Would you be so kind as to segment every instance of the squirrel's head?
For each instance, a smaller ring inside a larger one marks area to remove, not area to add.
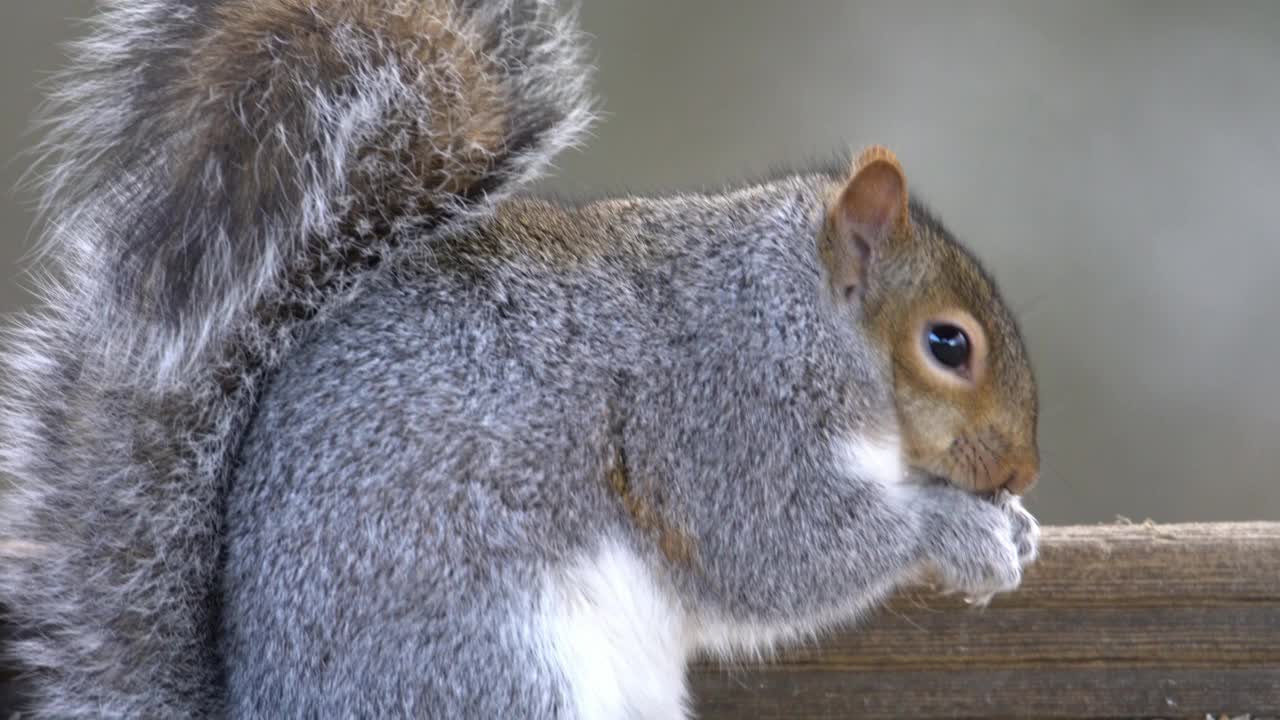
[[[858,304],[865,332],[891,354],[895,394],[906,464],[913,470],[975,492],[1002,489],[1023,493],[1038,479],[1037,388],[1018,327],[988,274],[926,211],[909,200],[905,175],[893,153],[879,146],[867,149],[858,158],[846,183],[833,196],[819,243],[819,255],[836,301]]]

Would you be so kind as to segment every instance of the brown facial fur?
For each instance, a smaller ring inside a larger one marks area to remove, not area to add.
[[[856,297],[863,305],[863,319],[868,331],[892,352],[895,393],[907,464],[917,472],[943,479],[968,490],[983,492],[1004,488],[1016,493],[1026,492],[1038,477],[1037,418],[1037,389],[1020,333],[991,279],[978,263],[923,207],[908,202],[904,177],[898,202],[911,221],[879,228],[829,221],[823,243],[849,247],[866,246],[865,268]],[[930,366],[923,347],[926,323],[932,318],[969,315],[980,324],[986,353],[970,382],[940,376],[939,368]],[[831,212],[832,217],[861,212],[848,196],[865,164],[861,161]],[[859,238],[831,237],[833,233],[860,232]]]

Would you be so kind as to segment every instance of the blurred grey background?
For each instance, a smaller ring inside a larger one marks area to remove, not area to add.
[[[1048,523],[1107,521],[1118,515],[1158,521],[1280,519],[1280,109],[1280,2],[949,2],[586,0],[582,22],[593,37],[606,116],[586,150],[563,157],[550,189],[575,194],[709,187],[875,142],[895,148],[915,189],[990,264],[1023,323],[1042,385],[1044,477],[1028,503]],[[90,0],[9,1],[0,10],[0,267],[0,310],[7,312],[27,301],[18,261],[33,245],[31,195],[14,190],[33,136],[24,133],[40,96],[36,86],[62,64],[58,43],[78,34]]]

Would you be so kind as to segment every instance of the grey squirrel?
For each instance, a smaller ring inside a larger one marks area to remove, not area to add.
[[[928,578],[980,601],[1016,587],[1036,552],[1037,524],[1017,500],[1037,476],[1035,383],[1016,324],[980,265],[908,191],[904,171],[890,151],[871,147],[850,165],[772,178],[715,194],[629,197],[572,205],[514,196],[593,121],[583,44],[571,13],[539,0],[108,0],[54,97],[45,193],[49,224],[44,306],[9,331],[0,426],[0,596],[19,634],[9,651],[29,675],[32,717],[682,717],[689,712],[684,663],[697,654],[757,653],[856,619],[902,584]]]

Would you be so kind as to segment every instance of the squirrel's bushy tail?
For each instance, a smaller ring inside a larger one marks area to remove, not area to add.
[[[485,214],[504,195],[535,176],[554,153],[579,139],[591,116],[583,52],[571,18],[540,0],[107,0],[53,98],[47,161],[41,167],[48,230],[43,309],[18,321],[8,335],[0,416],[0,602],[8,606],[21,639],[9,650],[28,674],[37,717],[175,717],[216,714],[221,706],[215,640],[222,503],[231,464],[260,387],[306,323],[354,296],[365,279]]]

